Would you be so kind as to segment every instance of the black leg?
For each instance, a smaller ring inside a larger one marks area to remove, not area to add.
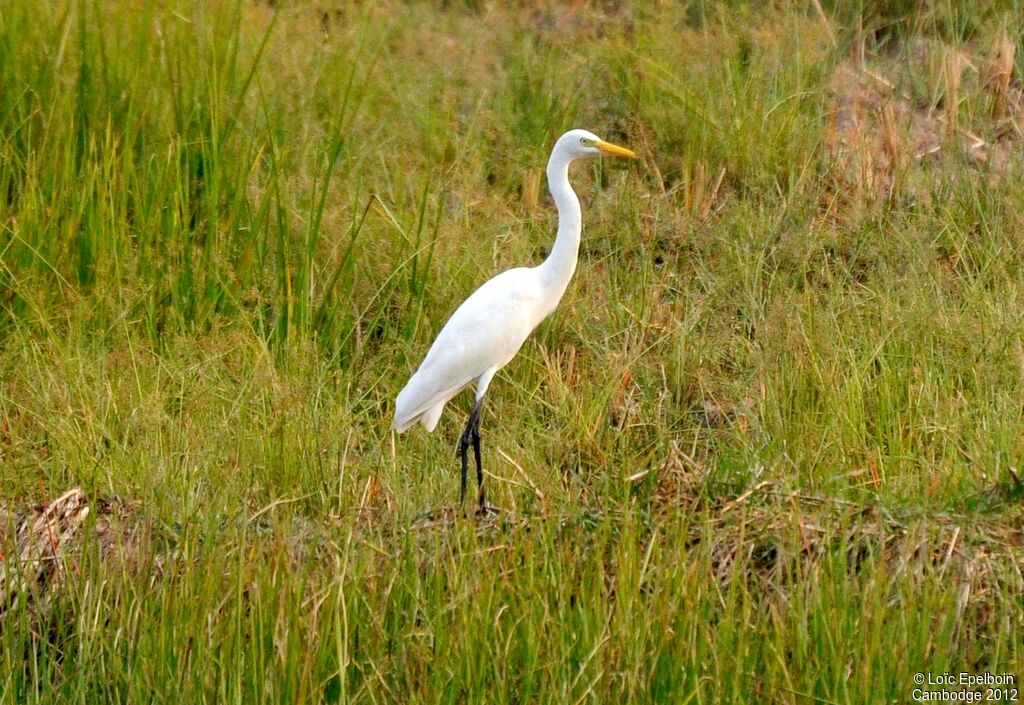
[[[481,439],[479,430],[482,413],[483,400],[482,398],[475,403],[471,417],[471,439],[477,471],[478,489],[478,502],[479,512],[482,514],[486,513],[486,505],[485,494],[483,484],[483,476],[481,454]]]
[[[477,470],[478,492],[478,515],[485,515],[497,511],[487,503],[483,483],[483,476],[481,450],[480,424],[482,419],[483,399],[477,400],[472,408],[467,424],[461,436],[458,450],[461,460],[461,489],[460,502],[464,505],[467,487],[468,465],[468,448],[472,446]]]
[[[458,451],[461,458],[461,484],[460,503],[464,503],[466,494],[468,470],[468,450],[471,444],[473,448],[477,467],[478,485],[482,482],[482,473],[479,443],[479,426],[482,408],[482,398],[474,404],[466,426],[461,436]]]

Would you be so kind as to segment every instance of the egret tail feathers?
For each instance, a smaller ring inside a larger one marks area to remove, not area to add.
[[[448,400],[440,402],[434,406],[411,418],[402,418],[396,417],[392,424],[392,428],[399,433],[403,433],[418,422],[425,428],[427,432],[432,432],[436,426],[443,412]]]
[[[396,400],[394,417],[392,428],[401,434],[419,421],[428,432],[432,432],[436,426],[448,401],[473,381],[471,378],[434,393],[425,399],[409,399],[416,396],[415,375],[412,381],[400,392]]]

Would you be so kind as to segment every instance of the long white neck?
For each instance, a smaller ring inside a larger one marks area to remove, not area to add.
[[[579,201],[569,182],[568,170],[571,159],[563,155],[560,150],[554,150],[547,166],[547,176],[549,189],[558,210],[559,222],[556,240],[548,257],[538,268],[545,286],[549,288],[556,300],[560,298],[572,277],[576,268],[582,227],[582,215]]]

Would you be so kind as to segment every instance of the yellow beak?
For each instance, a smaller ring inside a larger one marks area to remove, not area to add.
[[[599,150],[610,155],[621,156],[635,159],[637,156],[633,151],[602,140],[597,142],[595,145]]]

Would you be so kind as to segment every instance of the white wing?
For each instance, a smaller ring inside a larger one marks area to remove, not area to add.
[[[446,403],[474,380],[498,370],[513,358],[530,333],[551,309],[543,303],[542,291],[533,268],[518,268],[504,272],[482,285],[457,309],[442,329],[419,368],[396,398],[393,428],[401,432],[420,420],[428,430],[433,430]]]

